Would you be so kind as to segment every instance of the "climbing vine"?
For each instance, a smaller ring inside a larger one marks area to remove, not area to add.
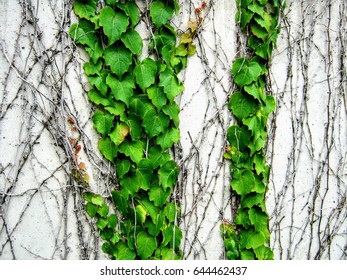
[[[274,111],[276,106],[274,97],[266,90],[266,83],[268,68],[273,50],[276,46],[277,36],[280,31],[279,20],[281,10],[285,5],[284,1],[276,0],[236,0],[237,8],[236,20],[241,30],[247,37],[247,45],[248,51],[246,56],[237,58],[233,63],[231,72],[238,89],[230,97],[229,108],[236,119],[238,123],[228,128],[227,137],[229,144],[226,149],[225,158],[231,160],[231,188],[238,198],[238,209],[232,225],[225,221],[221,227],[225,241],[226,255],[228,259],[273,259],[273,252],[268,246],[270,235],[265,200],[269,175],[269,167],[266,163],[264,147],[265,148],[267,132],[266,126],[269,115]]]
[[[179,169],[172,157],[170,149],[179,139],[179,108],[174,99],[184,88],[177,75],[187,64],[187,57],[195,53],[195,46],[191,43],[196,30],[191,27],[181,38],[180,43],[176,45],[177,33],[169,22],[173,15],[179,8],[177,0],[139,1],[104,0],[75,0],[74,11],[80,20],[71,26],[70,34],[77,44],[83,47],[91,59],[82,66],[92,88],[88,92],[89,99],[95,105],[96,109],[92,118],[96,131],[101,135],[98,144],[101,154],[113,164],[117,179],[110,198],[106,200],[99,194],[94,194],[90,189],[85,192],[86,211],[95,221],[101,237],[104,241],[101,249],[113,259],[180,259],[182,254],[179,249],[182,233],[178,226],[179,208],[176,204],[173,189],[177,180]],[[143,40],[136,29],[143,18],[151,35],[148,54],[144,52]],[[112,201],[112,208],[107,201]]]

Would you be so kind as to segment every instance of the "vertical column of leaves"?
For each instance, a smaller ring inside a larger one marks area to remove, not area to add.
[[[106,7],[98,9],[97,0],[75,0],[74,10],[80,21],[71,26],[70,34],[78,44],[83,46],[89,55],[90,61],[84,64],[84,70],[92,87],[88,94],[89,98],[97,108],[92,118],[96,130],[100,133],[99,148],[104,157],[113,163],[118,180],[118,185],[111,193],[117,215],[111,214],[99,195],[86,194],[87,212],[96,219],[101,236],[105,241],[102,250],[114,259],[181,259],[181,253],[179,249],[182,233],[176,224],[179,210],[172,198],[172,192],[177,180],[179,169],[172,159],[168,149],[179,140],[179,108],[173,99],[184,89],[176,74],[186,65],[188,53],[192,54],[191,44],[181,44],[176,48],[176,33],[169,22],[178,6],[176,1],[153,1],[148,12],[153,25],[152,56],[139,60],[143,46],[142,39],[135,29],[140,19],[139,9],[134,1],[106,0]]]
[[[275,110],[275,99],[266,92],[266,83],[267,67],[276,44],[277,36],[280,30],[278,25],[280,10],[283,6],[279,0],[236,0],[238,8],[236,18],[241,30],[248,38],[248,57],[239,57],[234,61],[231,72],[233,77],[234,83],[238,86],[238,90],[232,94],[229,104],[229,108],[237,120],[237,124],[230,127],[227,133],[229,145],[224,156],[231,161],[231,188],[238,197],[239,201],[239,208],[232,226],[225,222],[221,227],[224,234],[226,250],[228,259],[273,259],[273,252],[267,245],[270,239],[270,234],[268,226],[268,216],[265,205],[265,194],[268,187],[269,168],[266,164],[264,150],[267,134],[266,124],[269,114]]]

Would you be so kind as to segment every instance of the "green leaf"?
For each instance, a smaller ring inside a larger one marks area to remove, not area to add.
[[[88,19],[96,14],[96,1],[92,0],[86,0],[84,1],[75,1],[73,5],[74,10],[75,14],[81,18],[85,18]]]
[[[249,142],[251,137],[251,133],[246,127],[242,126],[240,127],[236,125],[232,125],[234,126],[229,127],[227,134],[227,138],[229,142],[232,147],[236,147],[239,150],[244,150],[247,146]]]
[[[136,115],[132,113],[129,113],[129,115],[126,121],[126,122],[130,128],[130,134],[133,140],[138,140],[141,138],[142,132],[141,119]]]
[[[127,16],[122,12],[117,12],[117,13],[110,7],[104,7],[100,12],[100,26],[102,26],[104,30],[104,32],[108,38],[108,44],[109,46],[114,43],[118,40],[120,39],[122,33],[126,31],[129,24],[129,21]]]
[[[261,210],[257,208],[251,208],[249,211],[249,218],[252,225],[254,225],[255,230],[263,233],[265,238],[265,240],[269,240],[270,236],[269,230],[268,227],[268,215]]]
[[[126,136],[129,134],[129,128],[127,124],[120,122],[119,121],[116,125],[116,126],[113,131],[109,134],[109,136],[115,145],[118,146],[125,141]]]
[[[94,195],[96,196],[92,197],[91,201],[94,205],[101,206],[102,206],[102,196],[100,195]]]
[[[174,186],[176,183],[179,171],[179,169],[175,162],[171,160],[170,160],[161,167],[158,172],[159,176],[159,180],[165,190]]]
[[[149,189],[151,179],[153,175],[153,166],[152,162],[148,159],[142,159],[139,163],[137,168],[136,170],[136,174],[139,179],[139,182],[142,189],[147,190]]]
[[[139,257],[143,260],[145,260],[149,258],[154,252],[158,245],[157,242],[156,238],[147,234],[147,233],[142,231],[142,232],[139,233],[136,238],[137,250]]]
[[[94,124],[94,128],[100,133],[103,135],[101,136],[106,136],[111,130],[113,126],[113,124],[114,116],[105,111],[97,110],[94,114],[92,118]]]
[[[81,19],[78,23],[74,23],[71,27],[70,30],[70,35],[73,40],[80,44],[88,46],[93,49],[94,49],[95,45],[97,41],[97,38],[95,34],[95,28],[94,24],[89,21],[85,19]]]
[[[179,249],[180,244],[182,237],[182,233],[179,227],[175,226],[172,224],[170,224],[162,230],[163,237],[163,241],[161,245],[163,247],[168,245],[169,243],[171,248]]]
[[[116,172],[117,178],[121,178],[120,179],[124,177],[124,175],[128,173],[130,169],[130,161],[128,160],[117,160],[116,163]]]
[[[161,215],[157,213],[159,212],[158,211],[154,204],[148,199],[147,198],[143,198],[141,201],[142,204],[146,209],[148,213],[151,218],[153,223],[156,224],[157,222],[157,217]]]
[[[276,107],[276,102],[274,97],[269,95],[267,95],[266,98],[266,106],[264,107],[264,111],[263,111],[265,116],[267,116],[271,113],[275,111]]]
[[[241,260],[254,260],[255,258],[254,254],[252,250],[242,250],[240,256]]]
[[[119,260],[134,260],[136,257],[136,253],[130,249],[129,248],[124,242],[122,242],[117,244],[117,252],[116,259]]]
[[[234,115],[240,120],[241,120],[250,115],[254,113],[258,108],[258,104],[256,103],[254,98],[248,95],[244,94],[243,94],[239,91],[231,95],[230,101],[229,103],[229,107]]]
[[[154,60],[150,58],[145,58],[141,63],[137,63],[136,68],[135,66],[134,72],[135,78],[137,83],[143,91],[144,92],[146,92],[146,89],[153,84],[154,84],[157,71],[157,66]]]
[[[97,212],[101,217],[106,218],[107,218],[108,212],[109,212],[109,208],[108,205],[104,204],[102,204],[102,205],[98,210]],[[107,223],[108,225],[108,222]]]
[[[143,44],[142,38],[141,37],[137,31],[133,30],[128,30],[127,32],[122,34],[121,39],[125,46],[134,54],[138,56],[140,56],[142,52]]]
[[[255,254],[257,258],[257,259],[262,260],[273,260],[274,258],[274,254],[270,248],[266,246],[261,246],[255,249],[254,250]]]
[[[265,95],[262,88],[256,85],[258,84],[254,83],[251,83],[251,84],[244,86],[244,88],[245,92],[246,92],[252,96],[257,100],[260,102],[264,101],[265,97]]]
[[[142,118],[144,118],[146,114],[148,114],[151,110],[152,112],[151,114],[156,111],[155,110],[152,104],[146,95],[142,94],[140,95],[138,95],[132,99],[130,103],[130,107],[129,107],[131,112]]]
[[[116,99],[122,101],[128,106],[133,95],[133,91],[135,88],[135,83],[131,75],[127,75],[124,79],[120,80],[114,76],[110,74],[109,74],[106,79],[106,83],[108,84],[111,89],[112,93],[115,98]]]
[[[121,116],[123,115],[125,111],[125,107],[124,103],[120,102],[113,102],[112,106],[109,106],[105,107],[105,111],[106,110],[110,113],[117,116]]]
[[[161,207],[165,204],[171,193],[171,189],[164,190],[162,186],[154,186],[150,188],[149,193],[149,197],[150,201],[153,201],[154,205],[160,208]]]
[[[248,194],[244,197],[241,200],[241,206],[244,208],[250,208],[256,205],[261,205],[264,201],[264,194],[262,193],[257,193],[251,192],[253,193]]]
[[[155,169],[160,166],[162,166],[167,162],[169,161],[171,157],[169,153],[165,152],[163,153],[159,146],[153,146],[155,147],[151,147],[148,154],[148,160],[149,158],[152,162],[154,170]]]
[[[127,15],[131,20],[132,27],[135,27],[138,23],[140,16],[139,11],[137,6],[134,2],[130,1],[127,1],[125,5],[125,6],[124,10]]]
[[[119,147],[119,152],[120,152],[130,157],[133,162],[138,163],[142,160],[143,156],[144,149],[144,145],[143,142],[137,141],[134,141],[130,142],[123,142]]]
[[[169,104],[168,104],[163,107],[162,109],[164,113],[170,117],[170,119],[174,121],[175,126],[178,127],[179,125],[179,117],[180,109],[178,105],[174,102]]]
[[[167,99],[162,87],[158,87],[157,85],[153,85],[147,89],[147,93],[152,102],[159,112],[161,110],[163,106],[167,103]]]
[[[94,64],[93,62],[88,62],[84,63],[83,68],[86,75],[93,75],[100,74],[102,67],[102,61],[100,60],[96,63],[98,64]]]
[[[253,17],[254,13],[246,9],[241,9],[241,13],[240,24],[241,30],[244,31],[248,23],[250,22]]]
[[[116,74],[120,79],[124,73],[128,71],[129,68],[132,63],[132,55],[130,51],[124,47],[120,46],[112,46],[107,48],[104,52],[104,57],[106,65],[110,66],[112,72]]]
[[[253,3],[247,6],[248,9],[257,14],[261,16],[262,18],[266,12],[265,13],[264,7],[261,6],[257,1],[253,1]]]
[[[147,212],[146,208],[141,205],[137,205],[135,208],[136,212],[136,216],[138,221],[143,224],[146,220]]]
[[[114,159],[117,155],[117,150],[115,145],[111,140],[111,139],[107,137],[108,138],[102,138],[99,140],[98,147],[102,155],[107,159],[112,162],[114,161]]]
[[[108,227],[109,227],[114,230],[116,227],[118,223],[118,219],[116,215],[115,214],[111,214],[108,218]]]
[[[147,219],[145,225],[148,229],[148,233],[155,237],[158,236],[163,226],[164,219],[164,215],[162,211],[158,214],[154,216],[156,217],[152,217],[152,221],[148,220]]]
[[[157,137],[157,142],[161,147],[163,151],[164,151],[169,148],[175,143],[179,143],[178,142],[180,138],[180,133],[178,129],[174,127],[171,127],[167,129]]]
[[[129,207],[128,206],[128,196],[127,192],[122,191],[112,191],[112,197],[115,203],[116,206],[117,204],[117,209],[121,214],[126,215],[128,212]]]
[[[97,227],[102,230],[106,227],[108,223],[107,219],[103,218],[98,218],[97,222],[96,223]]]
[[[265,131],[266,123],[263,117],[257,113],[257,115],[249,117],[245,119],[243,119],[242,123],[248,127],[248,128],[252,133],[254,139],[257,140],[260,136],[261,138],[262,131]]]
[[[247,85],[254,81],[258,78],[262,71],[262,69],[258,63],[253,61],[254,62],[250,62],[246,59],[241,57],[241,58],[236,59],[232,67],[232,73],[234,76],[234,82],[240,87],[244,87],[242,86]]]
[[[86,211],[91,218],[95,217],[96,214],[98,209],[98,206],[90,202],[89,201],[86,205]]]
[[[158,115],[154,109],[151,109],[144,117],[143,124],[142,124],[145,129],[146,133],[148,134],[149,138],[153,138],[161,133],[166,130],[166,129],[169,125],[170,121],[169,117],[162,112],[161,113],[160,111]]]
[[[150,9],[150,15],[152,19],[153,24],[158,28],[165,24],[170,20],[172,16],[174,11],[172,7],[163,5],[163,2],[159,1],[154,1],[151,6]]]
[[[94,45],[91,47],[86,46],[85,51],[86,49],[86,51],[90,57],[93,63],[97,63],[98,59],[102,57],[103,53],[103,49],[101,44],[100,41],[96,41]]]
[[[90,101],[97,105],[109,106],[112,105],[112,101],[110,99],[106,98],[97,91],[98,90],[92,89],[88,92],[88,97]]]
[[[125,191],[133,197],[138,191],[140,187],[139,180],[136,176],[132,176],[126,175],[121,179],[120,180],[120,184],[123,190]]]
[[[92,76],[87,76],[88,79],[90,83],[96,87],[100,92],[102,95],[106,97],[107,96],[108,88],[107,84],[106,83],[106,78],[109,72],[110,71],[104,70],[102,71],[96,75]]]
[[[254,18],[257,23],[262,27],[265,28],[268,33],[271,33],[272,31],[272,20],[271,16],[267,13],[264,13],[263,17],[261,17],[257,15]]]
[[[233,190],[237,192],[237,194],[238,194],[243,197],[244,196],[251,192],[254,188],[255,184],[255,178],[252,172],[251,171],[246,169],[242,171],[238,178],[233,178],[231,181],[231,186]]]
[[[237,213],[234,221],[236,225],[242,225],[242,227],[246,229],[249,228],[250,224],[249,216],[248,211],[247,209],[241,208],[240,208]]]
[[[268,36],[268,31],[266,29],[255,23],[253,23],[251,27],[251,30],[254,35],[265,42]]]
[[[164,209],[165,216],[166,216],[170,223],[173,223],[175,221],[176,217],[176,215],[179,216],[178,211],[175,204],[173,203],[167,203],[167,204]]]
[[[265,244],[265,240],[266,242],[264,234],[262,232],[258,232],[252,229],[247,229],[249,230],[241,230],[239,235],[240,237],[240,248],[243,249],[255,249]]]
[[[160,72],[159,79],[159,85],[163,87],[168,99],[172,102],[174,99],[180,92],[184,90],[184,87],[178,79],[176,75],[170,67],[166,67],[164,71]]]

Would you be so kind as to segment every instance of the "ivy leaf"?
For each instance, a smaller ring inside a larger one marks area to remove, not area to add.
[[[121,178],[120,179],[124,177],[124,175],[128,173],[130,169],[130,161],[128,160],[117,160],[116,162],[116,166],[117,178]]]
[[[184,86],[181,84],[176,75],[170,67],[166,67],[164,71],[160,72],[159,79],[159,85],[163,87],[168,99],[172,102],[177,95],[182,91],[184,90]]]
[[[172,224],[170,224],[162,230],[163,238],[162,246],[165,246],[169,244],[170,242],[170,247],[175,247],[173,248],[178,249],[179,248],[182,237],[182,233],[179,227],[175,226]]]
[[[253,193],[248,194],[244,197],[241,200],[241,206],[244,208],[251,208],[256,205],[261,207],[261,205],[264,201],[264,194],[262,193],[257,193],[251,192]]]
[[[167,129],[160,134],[157,138],[157,143],[161,146],[162,150],[163,151],[164,151],[169,148],[175,143],[179,143],[178,142],[180,138],[180,133],[178,129],[174,127],[170,127],[172,128]]]
[[[120,80],[111,74],[109,74],[106,79],[106,83],[108,84],[111,89],[112,93],[116,99],[122,101],[128,106],[129,106],[131,98],[133,94],[133,91],[135,87],[135,84],[133,79],[131,75],[127,75],[123,80]]]
[[[105,109],[106,110],[110,113],[114,115],[119,116],[123,115],[125,111],[125,105],[121,102],[112,102],[112,106],[106,106]]]
[[[148,87],[153,84],[154,84],[157,71],[157,66],[154,60],[150,58],[145,58],[142,62],[137,64],[134,70],[134,72],[135,78],[137,83],[143,91],[144,93]]]
[[[152,200],[155,206],[160,208],[164,205],[171,194],[171,189],[165,190],[164,190],[162,186],[154,185],[156,186],[151,187],[149,191],[149,198],[151,202]]]
[[[116,147],[123,143],[126,137],[129,133],[129,128],[127,124],[120,122],[118,123],[117,123],[115,128],[114,129],[109,135],[109,136],[113,142],[116,146]]]
[[[233,114],[240,120],[241,120],[248,116],[252,114],[258,109],[258,105],[252,97],[248,95],[243,94],[239,91],[231,95],[230,101],[229,103],[229,107],[232,111]]]
[[[111,130],[113,126],[113,124],[114,116],[105,111],[97,110],[94,114],[92,118],[94,124],[94,128],[100,133],[101,133],[103,137],[107,135]]]
[[[130,134],[133,140],[139,140],[142,134],[143,129],[142,128],[141,124],[141,120],[138,116],[133,113],[129,113],[129,115],[126,121],[130,129]]]
[[[245,250],[241,250],[240,255],[241,260],[254,260],[255,258],[254,254],[252,250],[247,250],[243,249]]]
[[[266,246],[261,246],[255,249],[254,248],[254,252],[258,260],[273,260],[274,258],[274,254],[270,248]]]
[[[98,147],[102,155],[107,159],[112,162],[113,162],[117,154],[117,150],[115,145],[111,140],[111,139],[107,137],[108,138],[102,138],[99,140]]]
[[[155,147],[151,147],[148,154],[148,160],[149,158],[152,162],[154,170],[155,169],[160,166],[162,166],[171,159],[170,154],[166,152],[163,153],[159,146],[153,146]]]
[[[253,116],[247,118],[242,121],[248,128],[252,133],[254,139],[257,140],[261,135],[262,131],[264,131],[266,126],[266,123],[260,112],[258,113],[257,111],[257,115]]]
[[[246,92],[252,96],[257,100],[260,102],[265,101],[265,95],[262,88],[256,85],[256,83],[251,83],[251,84],[244,86],[244,88],[245,92]]]
[[[118,223],[118,219],[116,215],[115,214],[111,214],[108,218],[108,227],[109,227],[114,230],[116,227]]]
[[[251,30],[254,35],[260,39],[265,42],[268,36],[268,34],[267,30],[259,25],[260,24],[253,23],[251,27]]]
[[[158,87],[157,85],[153,85],[147,89],[147,92],[148,96],[151,100],[155,107],[160,111],[165,104],[167,103],[167,99],[162,87]]]
[[[262,69],[258,63],[254,61],[250,62],[246,59],[241,57],[241,58],[236,59],[232,67],[232,73],[234,77],[234,82],[240,87],[244,87],[242,86],[247,85],[254,81],[258,78],[262,71]]]
[[[248,9],[257,14],[261,16],[262,18],[266,12],[265,13],[264,7],[261,6],[257,1],[253,1],[253,3],[247,6]]]
[[[154,138],[153,137],[158,135],[164,131],[166,130],[166,129],[169,125],[170,120],[168,116],[161,112],[158,115],[154,109],[151,109],[144,117],[143,124],[142,124],[149,137],[150,138]]]
[[[127,32],[122,34],[121,39],[125,46],[134,54],[138,56],[140,56],[142,52],[143,44],[142,38],[141,37],[137,31],[133,30],[128,30]]]
[[[116,259],[119,260],[134,260],[136,257],[136,253],[130,249],[129,248],[124,242],[121,242],[117,244],[117,252]]]
[[[106,97],[107,96],[108,88],[107,84],[106,83],[106,78],[110,71],[104,70],[102,71],[96,75],[92,76],[87,76],[88,79],[91,85],[93,85],[99,90],[102,95]]]
[[[135,27],[138,23],[140,16],[137,5],[133,2],[131,1],[127,1],[125,5],[125,6],[124,10],[127,15],[131,20],[132,27]]]
[[[252,225],[254,225],[255,230],[263,233],[264,235],[265,240],[269,240],[270,236],[269,230],[268,227],[268,215],[262,211],[258,209],[254,208],[251,208],[249,211],[249,218]]]
[[[96,214],[98,209],[98,206],[90,202],[88,202],[86,206],[86,211],[91,218],[95,217]]]
[[[105,0],[106,4],[112,6],[119,2],[119,0]]]
[[[253,174],[250,170],[244,169],[241,173],[237,178],[234,177],[231,181],[231,186],[233,190],[234,190],[242,197],[246,195],[252,191],[254,187],[255,183],[255,178]]]
[[[136,170],[136,174],[139,179],[139,183],[140,183],[142,189],[147,190],[149,189],[151,179],[153,175],[153,166],[152,162],[148,159],[142,159],[139,163],[137,168]]]
[[[93,62],[88,62],[84,63],[83,68],[84,71],[86,75],[93,75],[100,74],[102,67],[102,62],[101,60],[96,63],[98,64],[94,64]]]
[[[229,142],[232,147],[236,147],[240,151],[245,149],[249,142],[251,137],[251,133],[246,127],[242,126],[240,127],[236,125],[232,125],[234,126],[229,127],[227,133],[227,138]]]
[[[124,142],[120,145],[118,151],[130,157],[133,162],[138,163],[142,160],[143,156],[144,146],[143,142],[137,141],[134,141],[130,142]]]
[[[146,114],[148,114],[150,111],[155,112],[155,110],[152,104],[146,95],[142,94],[140,95],[138,95],[131,100],[130,105],[130,111],[142,118],[144,118]]]
[[[120,79],[124,73],[128,71],[129,68],[132,63],[132,56],[130,51],[125,48],[121,46],[112,46],[107,48],[104,52],[104,57],[106,65],[110,66],[112,72],[116,74]]]
[[[180,109],[178,105],[174,102],[166,105],[162,108],[163,112],[167,115],[173,120],[176,127],[180,126],[179,125],[179,115]]]
[[[158,223],[157,222],[157,217],[161,215],[159,214],[157,209],[154,205],[149,199],[145,198],[144,197],[141,201],[141,202],[146,209],[154,224]]]
[[[141,231],[143,232],[138,233],[137,238],[136,236],[137,251],[140,258],[144,260],[149,258],[154,252],[158,245],[157,242],[156,238],[147,234],[148,233]]]
[[[263,112],[265,116],[267,116],[271,113],[275,111],[276,107],[276,102],[274,97],[269,95],[266,96],[266,102],[265,100],[266,105]]]
[[[148,233],[155,237],[158,236],[163,226],[164,219],[164,215],[163,212],[161,212],[157,215],[156,213],[155,217],[152,218],[152,221],[148,220],[146,220],[145,225],[148,229]]]
[[[112,197],[115,202],[115,205],[117,205],[117,209],[121,214],[126,215],[128,212],[129,207],[128,206],[128,196],[127,192],[122,191],[112,191]]]
[[[175,205],[174,203],[167,203],[167,204],[164,209],[165,216],[166,216],[170,223],[173,223],[175,221],[177,212],[178,212],[178,210]],[[178,215],[179,217],[179,214]]]
[[[159,1],[154,1],[151,6],[150,9],[150,15],[152,19],[153,24],[158,28],[160,28],[160,27],[168,22],[172,16],[174,11],[170,6],[165,6],[163,2]]]
[[[95,15],[96,11],[96,1],[94,0],[88,0],[84,1],[75,1],[73,5],[74,10],[75,14],[79,16],[80,18],[84,18],[88,19],[94,15]]]
[[[107,217],[109,210],[109,209],[108,205],[104,204],[102,204],[102,206],[97,210],[99,211],[97,211],[100,216],[104,218],[108,218]],[[107,223],[108,225],[108,220]]]
[[[243,228],[248,229],[251,224],[249,218],[248,210],[243,208],[240,208],[237,213],[234,221],[236,225],[242,225]]]
[[[102,57],[103,53],[103,49],[101,44],[100,41],[96,41],[94,45],[91,47],[86,46],[85,51],[86,49],[86,51],[90,57],[93,63],[97,63],[98,59]]]
[[[141,223],[145,223],[147,214],[147,212],[146,208],[141,205],[137,205],[135,208],[137,220]]]
[[[175,162],[171,160],[170,160],[161,167],[158,172],[159,176],[159,180],[165,190],[174,186],[176,183],[179,171],[179,169]]]
[[[73,40],[80,44],[88,46],[93,49],[94,49],[97,38],[95,34],[95,28],[94,24],[89,21],[85,19],[81,19],[78,23],[75,23],[71,26],[70,31],[70,35]]]
[[[121,179],[120,180],[120,184],[123,190],[125,191],[133,197],[138,191],[140,187],[138,178],[136,176],[132,176],[126,175]]]
[[[240,248],[242,249],[246,248],[247,249],[255,249],[261,246],[266,242],[265,237],[263,233],[262,232],[258,232],[252,229],[247,229],[249,230],[241,230],[239,235],[240,237]]]
[[[100,12],[100,26],[102,26],[104,30],[104,32],[108,38],[108,44],[109,46],[119,40],[122,33],[126,31],[129,24],[129,21],[127,16],[122,12],[117,12],[117,13],[110,7],[104,7]]]
[[[251,20],[253,17],[254,13],[248,10],[243,8],[242,10],[241,8],[241,13],[240,24],[241,30],[244,31],[247,25]]]
[[[88,91],[88,97],[90,101],[97,105],[109,106],[112,105],[112,101],[109,99],[103,96],[99,93],[100,92],[94,89],[90,89],[92,90]]]
[[[272,18],[271,17],[268,13],[264,13],[263,17],[261,17],[257,15],[254,18],[257,23],[262,27],[265,28],[268,33],[271,33],[272,22]]]

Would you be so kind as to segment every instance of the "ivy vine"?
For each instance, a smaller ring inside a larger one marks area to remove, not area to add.
[[[238,198],[239,206],[232,225],[225,221],[221,226],[225,242],[226,253],[227,259],[253,259],[268,260],[274,257],[272,250],[267,246],[270,240],[269,219],[265,204],[265,195],[268,188],[269,167],[266,163],[264,148],[266,143],[267,131],[266,126],[269,115],[274,111],[276,106],[274,97],[266,90],[266,80],[273,49],[276,47],[277,36],[280,31],[279,20],[281,10],[285,7],[284,1],[276,0],[236,0],[237,8],[236,20],[241,30],[247,37],[248,57],[239,57],[233,63],[231,72],[234,82],[237,86],[237,91],[232,94],[229,103],[229,108],[236,119],[238,124],[230,126],[227,133],[228,144],[224,157],[231,161],[231,189]]]
[[[174,99],[181,93],[184,87],[177,75],[187,65],[187,57],[195,53],[195,46],[191,43],[196,30],[191,28],[181,37],[180,44],[176,44],[177,34],[170,23],[173,14],[178,12],[179,7],[176,0],[161,0],[153,1],[141,13],[136,1],[108,0],[103,1],[93,0],[76,0],[73,5],[75,14],[79,17],[79,21],[71,26],[70,35],[78,45],[83,46],[91,59],[82,66],[92,87],[88,93],[89,100],[94,103],[96,109],[92,119],[96,130],[101,136],[98,145],[101,154],[112,163],[118,180],[112,192],[112,207],[98,194],[94,194],[89,190],[85,192],[86,211],[95,221],[101,237],[104,241],[101,249],[113,259],[180,259],[183,255],[179,249],[182,233],[178,226],[179,209],[173,197],[173,189],[176,183],[179,170],[170,153],[170,148],[179,141],[179,108]],[[139,59],[143,53],[143,40],[136,29],[142,17],[148,19],[151,36],[149,56]]]

